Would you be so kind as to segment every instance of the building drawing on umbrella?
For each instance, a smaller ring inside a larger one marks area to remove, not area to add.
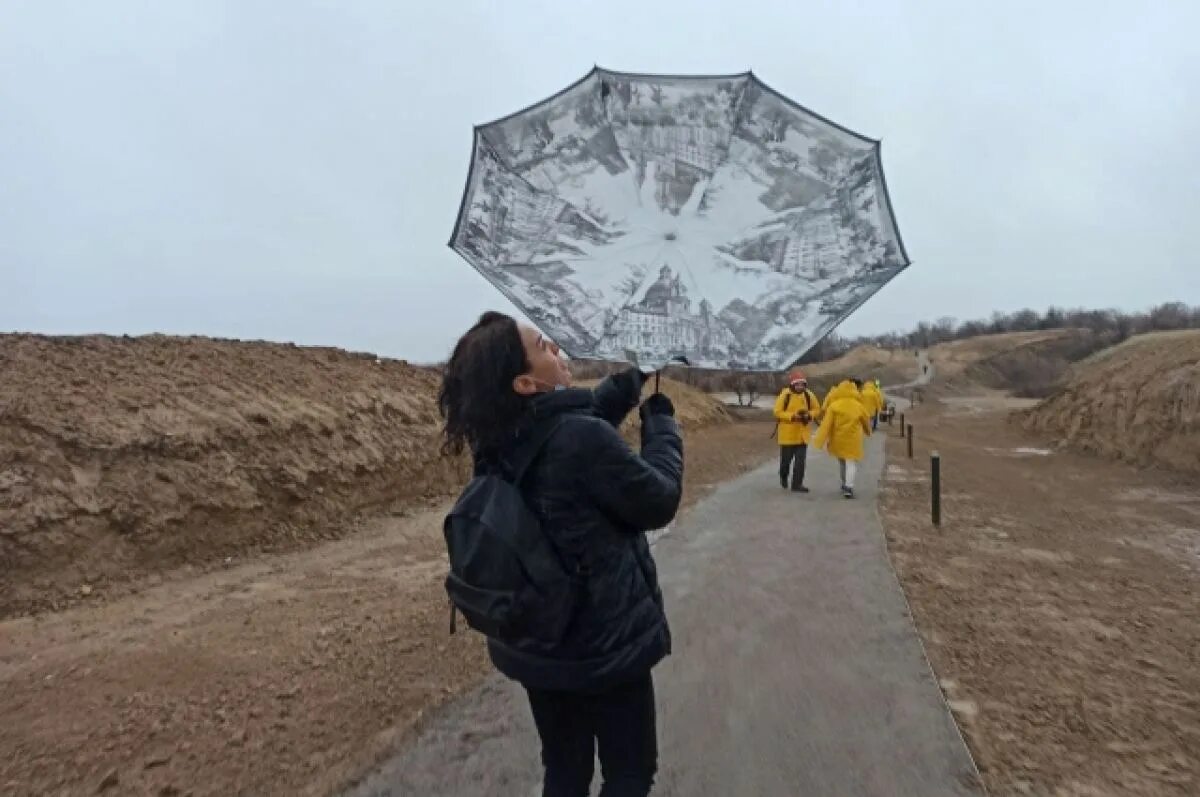
[[[504,201],[495,203],[495,209],[485,230],[490,240],[500,243],[508,247],[507,257],[514,258],[520,252],[535,252],[556,230],[551,222],[557,219],[562,212],[564,204],[561,200],[549,194],[510,191],[503,195]]]
[[[710,175],[722,162],[726,154],[726,149],[718,131],[698,126],[674,126],[647,129],[640,138],[631,142],[630,149],[635,158],[643,160],[659,160],[666,165],[676,167],[685,165]]]
[[[622,309],[613,321],[608,339],[614,351],[629,349],[636,351],[666,351],[712,355],[727,354],[737,346],[737,341],[732,331],[713,313],[711,304],[707,299],[700,301],[698,312],[693,313],[688,292],[679,275],[673,273],[669,266],[663,265],[658,278],[648,289],[640,302]]]
[[[840,243],[836,228],[830,216],[822,214],[813,218],[803,225],[797,234],[789,235],[780,249],[775,264],[776,269],[782,273],[812,279],[824,279],[833,271],[841,267],[845,256],[839,247]]]

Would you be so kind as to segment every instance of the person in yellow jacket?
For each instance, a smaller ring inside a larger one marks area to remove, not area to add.
[[[832,388],[827,394],[821,405],[821,412],[822,416],[827,412],[833,401],[848,394],[854,395],[858,400],[862,400],[861,392],[857,390],[855,380],[844,380]]]
[[[812,436],[811,424],[820,417],[821,405],[816,395],[808,389],[805,375],[798,369],[789,374],[789,383],[778,396],[774,408],[780,452],[780,479],[782,487],[786,490],[790,486],[793,491],[803,493],[810,492],[804,485],[808,446]]]
[[[871,426],[861,393],[855,382],[846,380],[832,390],[827,398],[822,420],[814,442],[815,447],[827,450],[830,455],[838,459],[841,475],[843,496],[848,499],[854,498],[854,484],[858,463],[864,457],[864,439],[871,435]]]
[[[883,395],[877,380],[867,381],[862,391],[862,399],[864,406],[871,420],[871,426],[873,430],[877,429],[879,416],[885,406]]]

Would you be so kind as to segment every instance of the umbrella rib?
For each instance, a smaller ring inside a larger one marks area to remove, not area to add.
[[[636,249],[653,245],[661,242],[650,240],[640,242],[628,245],[628,246],[604,253],[607,257],[624,254]],[[578,262],[595,260],[595,256],[581,256],[579,257],[566,257],[558,259],[564,262]]]

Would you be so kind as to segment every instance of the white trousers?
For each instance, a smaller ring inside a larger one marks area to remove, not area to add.
[[[850,460],[838,459],[842,483],[843,486],[853,488],[857,470],[857,462]]]

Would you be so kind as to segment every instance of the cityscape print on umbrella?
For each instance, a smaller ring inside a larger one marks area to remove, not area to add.
[[[720,77],[632,75],[597,68],[564,91],[516,114],[476,128],[471,166],[451,246],[574,357],[622,359],[632,350],[641,363],[661,364],[681,354],[698,367],[777,371],[793,363],[909,264],[886,191],[878,142],[845,129],[784,98],[750,73]]]

